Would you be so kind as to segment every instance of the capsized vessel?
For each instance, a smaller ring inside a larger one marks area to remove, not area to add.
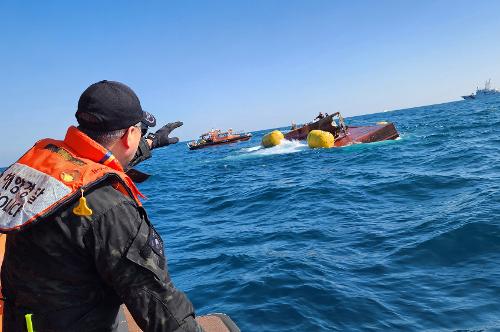
[[[248,140],[252,137],[252,133],[236,133],[229,129],[228,131],[224,132],[218,129],[213,129],[208,132],[201,135],[200,139],[191,141],[187,144],[190,150],[198,149],[210,146],[218,145],[227,144],[240,141],[244,141]]]
[[[393,140],[399,137],[399,135],[393,123],[387,122],[379,122],[375,125],[365,126],[347,126],[342,116],[338,111],[317,121],[306,124],[299,128],[290,131],[284,135],[285,139],[290,140],[305,140],[311,130],[320,130],[332,133],[335,139],[334,146],[336,147],[359,143],[367,143],[388,140]]]

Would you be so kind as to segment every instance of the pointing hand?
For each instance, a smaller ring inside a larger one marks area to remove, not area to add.
[[[150,135],[148,138],[152,139],[152,144],[151,148],[153,149],[177,143],[180,139],[177,137],[169,137],[170,133],[175,129],[183,125],[183,122],[177,121],[178,122],[169,123],[164,126],[158,130],[155,134]]]

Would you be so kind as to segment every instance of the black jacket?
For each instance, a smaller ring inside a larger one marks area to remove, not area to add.
[[[26,331],[25,314],[32,313],[34,329],[38,332],[61,331],[116,331],[116,319],[121,303],[125,304],[143,331],[202,331],[194,319],[194,309],[185,294],[175,288],[168,274],[162,240],[148,219],[145,210],[128,197],[113,188],[111,182],[85,192],[88,205],[94,212],[90,217],[75,216],[72,212],[77,202],[62,208],[51,216],[23,231],[8,235],[1,277],[3,294],[6,299],[3,326],[3,332]]]

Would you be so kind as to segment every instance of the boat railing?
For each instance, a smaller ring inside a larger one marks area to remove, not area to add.
[[[237,130],[235,131],[231,131],[231,134],[234,135],[244,135],[248,134],[248,132],[241,130]]]

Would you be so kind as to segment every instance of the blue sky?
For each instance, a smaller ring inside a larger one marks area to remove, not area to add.
[[[91,83],[104,79],[123,81],[137,92],[144,108],[156,115],[160,124],[181,119],[186,124],[176,132],[184,140],[193,138],[210,127],[256,130],[309,121],[319,111],[333,112],[339,110],[349,116],[457,100],[459,96],[471,92],[488,78],[492,78],[494,86],[500,87],[500,19],[500,1],[386,1],[255,0],[209,1],[4,1],[0,2],[0,69],[0,96],[1,132],[0,166],[11,163],[37,140],[45,137],[62,138],[68,126],[75,123],[74,115],[79,95]]]

